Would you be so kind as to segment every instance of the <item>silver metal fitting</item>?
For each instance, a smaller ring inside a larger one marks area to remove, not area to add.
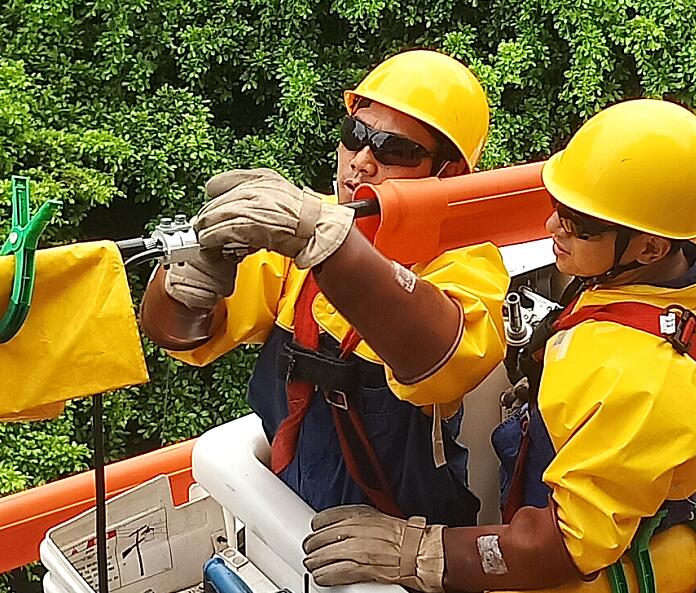
[[[157,246],[163,250],[165,255],[159,259],[162,264],[167,265],[186,261],[196,255],[200,248],[196,234],[185,215],[181,214],[177,214],[174,219],[167,217],[161,219],[154,232],[152,233],[151,238],[157,241]]]
[[[553,301],[542,296],[526,286],[520,286],[519,291],[527,298],[532,301],[533,307],[531,311],[531,315],[529,321],[533,325],[545,317],[549,313],[554,310],[562,308],[560,304]]]
[[[532,328],[525,318],[519,293],[515,292],[510,292],[506,297],[505,302],[507,309],[507,318],[505,325],[506,340],[510,346],[523,346],[529,341],[532,332]]]
[[[201,248],[196,234],[185,214],[177,214],[174,218],[168,217],[162,218],[149,239],[144,240],[152,242],[152,248],[157,248],[163,251],[165,255],[157,258],[163,265],[168,265],[185,262],[195,256]],[[230,243],[222,246],[222,257],[240,260],[255,251],[247,245]]]

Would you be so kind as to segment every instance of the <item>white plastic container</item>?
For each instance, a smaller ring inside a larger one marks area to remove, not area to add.
[[[193,478],[224,507],[228,525],[240,520],[244,523],[244,555],[280,588],[286,588],[295,593],[316,593],[327,590],[316,585],[309,579],[309,591],[305,591],[302,540],[310,531],[310,522],[315,512],[267,468],[270,461],[270,448],[257,415],[252,414],[210,430],[200,437],[193,451]],[[366,584],[330,588],[337,593],[405,593],[402,587]]]
[[[121,593],[172,593],[196,586],[202,581],[202,564],[215,553],[228,547],[222,508],[211,497],[203,496],[178,507],[174,507],[167,477],[160,476],[109,501],[107,505],[107,561],[110,591]],[[95,510],[90,510],[50,530],[40,547],[41,560],[48,570],[43,583],[45,593],[93,593],[97,588],[95,521]]]

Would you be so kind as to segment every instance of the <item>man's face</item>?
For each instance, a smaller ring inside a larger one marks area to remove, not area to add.
[[[357,151],[349,151],[341,142],[338,147],[337,187],[339,203],[345,203],[351,201],[356,187],[362,183],[378,184],[388,179],[403,178],[421,178],[431,176],[433,157],[425,157],[417,166],[411,167],[384,164],[377,160],[368,145]],[[405,137],[421,145],[429,151],[436,152],[438,148],[436,141],[424,125],[414,118],[379,103],[373,102],[366,106],[358,109],[352,116],[372,128]]]
[[[605,273],[612,265],[614,256],[614,245],[615,233],[610,233],[587,240],[582,240],[564,230],[560,222],[558,214],[555,210],[546,222],[546,228],[554,240],[553,249],[556,259],[556,266],[562,273],[574,276],[592,276]]]

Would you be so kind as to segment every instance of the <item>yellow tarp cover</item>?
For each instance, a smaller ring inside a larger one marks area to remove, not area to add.
[[[64,401],[146,382],[148,377],[125,271],[115,243],[104,241],[76,244],[37,251],[34,293],[28,316],[20,331],[8,342],[0,345],[0,420],[22,420],[54,417],[61,412]],[[0,318],[7,309],[14,273],[14,256],[0,257]]]

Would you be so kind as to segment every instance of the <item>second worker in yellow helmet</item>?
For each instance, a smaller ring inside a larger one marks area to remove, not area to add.
[[[213,177],[205,187],[210,200],[196,217],[195,226],[204,249],[195,261],[157,273],[147,289],[141,315],[145,332],[186,362],[203,366],[242,343],[263,343],[249,387],[248,398],[272,444],[272,467],[282,480],[316,510],[344,503],[364,502],[402,515],[421,513],[431,520],[460,525],[474,524],[479,504],[467,485],[467,450],[455,441],[459,431],[462,397],[482,380],[503,358],[502,304],[509,280],[497,248],[489,243],[460,249],[408,269],[382,256],[353,224],[351,210],[335,204],[351,201],[356,186],[365,182],[376,184],[388,179],[457,175],[474,170],[488,131],[488,106],[484,92],[473,74],[459,62],[438,52],[418,50],[397,54],[374,69],[355,90],[345,93],[347,111],[338,148],[337,196],[321,196],[308,189],[300,190],[270,170],[232,171]],[[222,247],[259,250],[237,264],[222,255]]]
[[[466,527],[427,524],[423,518],[397,519],[360,505],[325,510],[313,519],[314,532],[305,540],[306,565],[319,585],[340,585],[365,581],[398,584],[428,592],[537,589],[564,585],[564,593],[611,593],[606,569],[611,566],[615,591],[639,591],[643,593],[690,593],[696,589],[696,422],[696,247],[689,241],[696,237],[696,114],[669,102],[645,99],[616,104],[595,116],[578,131],[565,150],[553,156],[543,168],[543,179],[556,208],[547,222],[559,271],[581,279],[584,289],[551,324],[539,323],[530,343],[539,342],[539,367],[530,376],[532,396],[519,415],[503,423],[493,436],[501,451],[514,451],[517,463],[504,464],[510,480],[503,481],[508,524]],[[655,530],[660,532],[646,549],[625,558],[632,544],[637,551]]]

